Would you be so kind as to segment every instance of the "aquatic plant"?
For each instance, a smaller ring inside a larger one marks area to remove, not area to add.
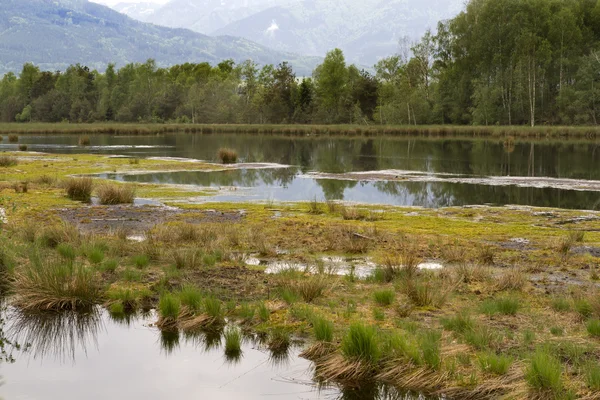
[[[134,201],[136,192],[135,188],[131,185],[103,184],[96,189],[96,193],[98,197],[101,204],[106,205],[128,204],[132,204]]]
[[[202,310],[203,304],[203,297],[202,293],[199,289],[194,286],[190,285],[184,285],[178,293],[178,296],[183,306],[187,307],[188,310],[194,314],[198,313]]]
[[[375,291],[373,294],[374,300],[375,298],[376,303],[382,306],[387,306],[391,305],[394,300],[395,296],[395,292],[393,290],[385,289],[387,290],[383,290]]]
[[[334,327],[332,322],[322,317],[314,317],[311,322],[313,327],[313,331],[315,336],[315,339],[320,342],[333,342],[333,333]]]
[[[137,286],[133,286],[131,287],[118,287],[112,288],[107,291],[107,296],[111,305],[117,303],[122,305],[124,310],[125,311],[129,312],[137,309],[143,301],[151,296],[152,292],[148,288]]]
[[[63,182],[67,197],[72,200],[81,201],[90,201],[93,187],[93,182],[91,178],[87,177],[80,177],[78,178],[70,178]]]
[[[181,303],[178,297],[171,293],[165,293],[160,296],[159,301],[159,312],[161,319],[159,322],[160,326],[165,326],[173,324],[177,319],[179,315],[181,308]]]
[[[232,149],[228,148],[222,148],[218,150],[217,156],[220,161],[224,164],[229,164],[236,163],[238,158],[238,155],[236,151]]]
[[[219,322],[223,321],[224,315],[222,307],[222,303],[219,300],[212,297],[207,297],[204,301],[204,312],[215,322]]]
[[[17,143],[19,140],[19,136],[16,134],[10,134],[9,133],[8,138],[9,143]]]

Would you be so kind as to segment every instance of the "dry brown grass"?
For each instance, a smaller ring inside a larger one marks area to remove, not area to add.
[[[510,269],[500,276],[496,285],[497,289],[502,291],[506,290],[517,291],[522,291],[527,283],[528,281],[526,274],[523,271],[516,267]]]
[[[18,164],[18,160],[16,157],[3,155],[1,156],[0,157],[0,167],[10,167],[15,166]]]
[[[224,164],[232,164],[237,162],[238,156],[237,152],[233,149],[227,148],[222,148],[218,150],[217,156],[220,161]]]
[[[102,184],[96,189],[96,193],[98,197],[101,204],[106,205],[128,204],[132,204],[134,202],[136,191],[134,186],[130,185]]]
[[[65,188],[66,194],[71,200],[82,201],[90,201],[93,188],[93,182],[91,178],[87,177],[81,177],[79,178],[71,178],[63,182],[62,186]]]

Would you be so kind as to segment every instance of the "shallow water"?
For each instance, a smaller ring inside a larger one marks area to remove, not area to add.
[[[415,395],[401,394],[392,389],[370,387],[360,391],[319,385],[313,381],[311,363],[297,356],[300,347],[293,347],[285,354],[272,354],[254,337],[245,337],[241,356],[228,358],[224,354],[219,333],[190,335],[161,332],[150,325],[157,319],[154,313],[128,319],[116,320],[100,309],[87,314],[66,313],[46,315],[25,315],[9,307],[3,314],[5,325],[0,330],[9,338],[17,341],[23,346],[21,350],[12,350],[15,363],[3,362],[0,366],[3,384],[0,388],[0,396],[7,400],[22,399],[127,399],[132,400],[205,398],[210,399],[397,399],[414,400],[424,398]]]
[[[85,153],[120,154],[138,157],[178,157],[215,161],[217,150],[222,146],[236,149],[243,163],[277,163],[294,167],[254,171],[248,170],[205,173],[197,172],[178,172],[131,177],[117,176],[113,178],[131,181],[171,183],[218,187],[233,186],[242,190],[222,192],[211,201],[272,200],[276,201],[341,200],[380,204],[434,207],[479,204],[515,204],[580,209],[600,209],[600,195],[597,182],[600,178],[600,142],[555,142],[547,141],[506,143],[501,139],[485,140],[390,138],[295,138],[248,135],[206,135],[181,133],[164,135],[134,136],[93,135],[89,147],[77,147],[78,135],[22,135],[20,142],[29,145],[29,150],[65,153]],[[366,171],[370,173],[351,177],[343,174]],[[0,149],[15,149],[17,145],[4,143]],[[417,172],[420,176],[411,176],[411,172]]]

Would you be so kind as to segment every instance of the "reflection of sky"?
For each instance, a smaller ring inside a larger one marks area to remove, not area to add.
[[[106,320],[105,329],[98,332],[97,347],[88,344],[87,356],[78,345],[75,363],[62,363],[49,358],[43,360],[29,359],[24,355],[18,355],[16,364],[3,364],[1,371],[4,383],[0,388],[0,395],[7,399],[36,399],[87,400],[126,399],[134,400],[175,399],[222,399],[227,400],[275,398],[280,399],[305,399],[334,398],[335,391],[326,391],[319,395],[311,386],[291,382],[295,380],[302,382],[310,381],[309,362],[299,358],[291,358],[288,364],[276,368],[268,362],[269,353],[244,345],[242,362],[234,366],[225,362],[222,348],[208,351],[181,338],[181,346],[168,355],[161,351],[158,331],[138,322],[129,327]]]

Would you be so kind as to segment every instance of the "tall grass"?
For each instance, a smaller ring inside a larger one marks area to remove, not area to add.
[[[9,134],[8,137],[8,142],[11,143],[18,143],[19,139],[19,136],[16,134]]]
[[[589,361],[585,366],[586,383],[589,388],[595,391],[600,391],[600,365],[597,361],[595,362]]]
[[[479,355],[477,359],[480,367],[482,371],[493,374],[498,375],[505,375],[508,371],[513,361],[511,357],[504,355],[498,355],[493,352],[486,352]]]
[[[360,323],[355,323],[350,325],[349,329],[341,344],[341,350],[344,357],[350,360],[371,363],[376,363],[381,356],[379,345],[379,341],[376,329],[372,326],[364,325]]]
[[[93,182],[91,178],[87,177],[81,177],[79,178],[71,178],[67,180],[63,184],[67,195],[71,200],[82,201],[90,201],[93,188]]]
[[[225,351],[225,355],[230,358],[237,358],[241,355],[242,335],[240,329],[236,327],[228,327],[224,333]]]
[[[178,317],[181,309],[181,304],[180,299],[175,295],[170,293],[166,293],[161,295],[159,301],[159,312],[161,317],[165,320],[171,321],[175,321]]]
[[[222,307],[222,303],[217,299],[209,297],[204,300],[204,312],[215,322],[221,322],[224,317],[224,313]]]
[[[321,317],[314,317],[312,321],[313,329],[316,340],[320,342],[325,342],[329,343],[333,341],[333,333],[334,327],[332,322]]]
[[[586,324],[586,329],[589,335],[593,337],[600,338],[600,320],[596,319],[591,319],[593,320],[589,320]]]
[[[16,296],[16,304],[26,310],[76,310],[89,308],[101,298],[100,286],[93,271],[84,266],[67,262],[57,262],[49,260],[42,261],[39,255],[32,255],[30,263],[24,265],[15,275],[14,284]]]
[[[195,314],[199,313],[202,309],[203,305],[203,299],[202,292],[197,288],[190,285],[186,285],[179,291],[178,296],[182,305],[186,307],[191,312]]]
[[[304,301],[308,303],[312,302],[323,295],[327,285],[325,278],[320,276],[315,276],[296,282],[294,285],[295,291],[300,294]]]
[[[441,366],[441,333],[437,331],[433,330],[428,330],[421,336],[420,341],[420,346],[424,363],[430,368],[436,370]]]
[[[98,197],[101,204],[106,205],[128,204],[132,204],[134,202],[136,191],[134,186],[128,185],[104,184],[97,187],[96,193]]]
[[[395,292],[392,290],[380,290],[375,292],[374,291],[373,296],[377,304],[383,306],[387,306],[391,305],[394,300],[395,296]]]

